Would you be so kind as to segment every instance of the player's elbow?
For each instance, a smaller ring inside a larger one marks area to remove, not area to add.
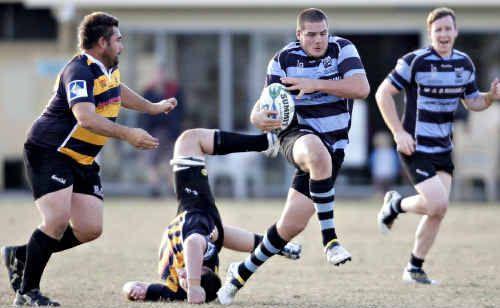
[[[387,91],[381,86],[379,86],[375,94],[375,98],[378,105],[380,105],[385,101],[384,97],[385,97]]]
[[[366,99],[370,93],[370,86],[368,82],[369,81],[364,81],[366,82],[361,83],[359,87],[358,95],[357,99]]]
[[[82,114],[77,117],[76,116],[77,122],[77,124],[81,127],[87,129],[92,129],[93,125],[92,117],[88,115],[84,114]]]

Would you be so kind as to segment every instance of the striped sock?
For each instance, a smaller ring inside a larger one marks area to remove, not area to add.
[[[323,180],[316,180],[310,179],[310,194],[320,223],[323,242],[323,246],[326,247],[337,241],[337,236],[335,231],[334,216],[334,207],[335,191],[332,178],[331,177]]]
[[[287,244],[286,240],[282,239],[278,232],[275,224],[269,228],[261,243],[257,247],[245,260],[244,262],[240,263],[238,269],[238,273],[235,273],[236,277],[232,279],[231,283],[239,288],[241,288],[251,276],[251,275],[255,273],[259,267],[263,264],[271,257],[280,252],[283,247]]]

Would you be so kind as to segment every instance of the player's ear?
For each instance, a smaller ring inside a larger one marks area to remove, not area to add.
[[[97,43],[100,48],[106,48],[109,42],[108,41],[104,36],[101,36],[98,41]]]
[[[300,33],[301,33],[300,29],[297,29],[296,32],[296,36],[297,40],[300,40]]]

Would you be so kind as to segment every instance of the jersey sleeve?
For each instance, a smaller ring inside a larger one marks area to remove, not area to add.
[[[266,86],[271,84],[274,83],[281,83],[281,79],[282,77],[286,77],[286,73],[284,69],[280,60],[281,54],[282,53],[277,53],[269,62],[268,67],[267,65],[266,80]]]
[[[358,52],[354,44],[347,40],[340,40],[339,43],[340,50],[338,60],[338,67],[339,73],[343,78],[352,76],[356,74],[366,74],[365,70]]]
[[[474,65],[470,59],[469,58],[471,72],[469,78],[466,83],[465,86],[465,90],[463,94],[463,98],[466,99],[472,99],[477,98],[480,94],[479,90],[477,86],[476,77],[476,70]]]
[[[74,64],[67,69],[63,74],[61,80],[69,107],[71,108],[77,103],[86,102],[95,103],[93,92],[94,88],[94,79],[91,71],[87,68],[78,64]]]
[[[146,292],[146,301],[181,301],[186,299],[187,297],[185,292],[182,288],[178,288],[177,292],[170,290],[166,285],[158,283],[154,283],[149,285]]]
[[[391,83],[395,87],[399,90],[406,89],[409,85],[411,81],[411,63],[415,56],[412,54],[408,54],[399,59],[398,60],[396,66],[389,74],[387,78]]]

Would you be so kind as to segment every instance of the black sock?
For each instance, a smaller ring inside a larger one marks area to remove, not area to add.
[[[268,142],[266,134],[255,135],[236,133],[222,131],[216,130],[214,137],[214,155],[223,155],[231,153],[244,152],[250,152],[248,151],[256,152],[265,151],[268,147]]]
[[[75,236],[72,227],[68,226],[63,236],[56,246],[53,250],[53,252],[58,252],[66,250],[82,244]],[[27,244],[19,246],[15,246],[15,254],[17,259],[23,262],[27,261],[26,260],[26,254]]]
[[[418,268],[418,269],[422,268],[424,261],[424,259],[419,259],[421,258],[416,257],[412,254],[411,253],[410,261],[410,265],[414,268]]]
[[[401,199],[396,200],[395,204],[394,202],[394,207],[391,206],[391,209],[394,210],[397,214],[401,213],[405,213],[405,212],[401,207],[401,202],[403,198],[399,198]]]
[[[27,244],[19,246],[15,246],[13,247],[15,250],[15,256],[16,258],[24,263],[26,259],[26,254]]]
[[[58,245],[59,241],[47,235],[37,228],[33,233],[27,245],[26,256],[26,261],[21,288],[19,291],[23,294],[33,289],[39,289],[40,280],[46,265],[55,247]]]
[[[82,244],[76,237],[71,226],[68,226],[63,235],[63,236],[56,246],[55,248],[54,246],[53,252],[58,252],[66,250]]]
[[[262,241],[264,237],[262,235],[258,234],[254,234],[254,245],[252,251],[253,252]]]

